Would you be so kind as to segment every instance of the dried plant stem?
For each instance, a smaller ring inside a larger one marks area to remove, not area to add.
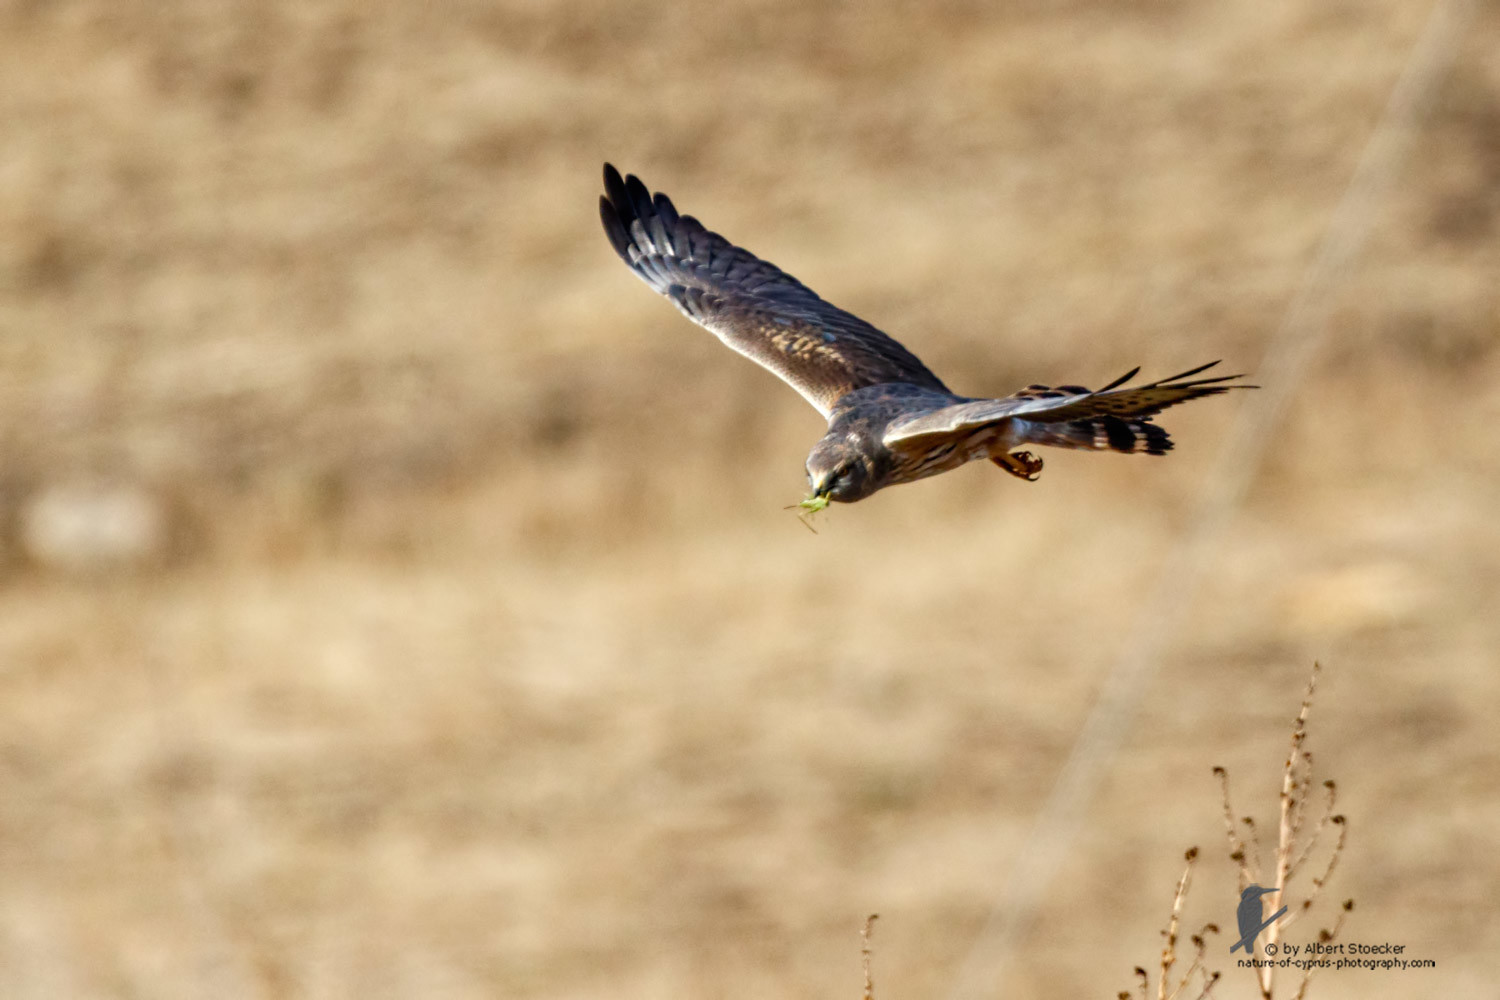
[[[1262,871],[1262,853],[1258,828],[1252,816],[1247,815],[1242,818],[1241,822],[1249,832],[1249,841],[1250,855],[1248,867],[1252,881],[1258,882]]]
[[[1320,816],[1309,837],[1288,871],[1288,877],[1293,877],[1312,853],[1328,823],[1334,820],[1333,810],[1336,803],[1336,782],[1329,780],[1324,782],[1326,793],[1324,807]],[[1312,772],[1311,755],[1305,755],[1307,767],[1306,780],[1311,784]]]
[[[862,945],[862,963],[864,979],[864,985],[863,1000],[874,1000],[874,991],[871,967],[871,952],[870,939],[874,923],[878,918],[879,914],[870,914],[866,919],[861,931]]]
[[[1343,904],[1331,930],[1324,930],[1319,933],[1319,940],[1322,944],[1333,941],[1342,929],[1346,916],[1353,908],[1353,899],[1347,899]],[[1304,970],[1303,976],[1294,1000],[1304,1000],[1310,981],[1316,967],[1309,963]]]
[[[1223,814],[1227,838],[1229,843],[1229,858],[1236,863],[1240,873],[1239,886],[1241,890],[1253,880],[1249,877],[1246,844],[1237,836],[1228,780],[1227,769],[1217,765],[1212,771],[1220,780],[1222,796]]]
[[[1207,999],[1220,976],[1218,972],[1209,973],[1205,968],[1207,935],[1218,933],[1218,927],[1210,922],[1190,938],[1194,948],[1193,956],[1182,976],[1173,984],[1172,970],[1178,961],[1177,950],[1182,915],[1190,886],[1193,867],[1198,857],[1198,848],[1194,847],[1185,852],[1185,868],[1177,883],[1167,927],[1161,932],[1165,940],[1162,952],[1156,994],[1157,1000],[1180,1000],[1196,975],[1201,975],[1204,983],[1197,1000]],[[1141,1000],[1150,1000],[1150,975],[1145,968],[1136,966],[1137,990]],[[1118,994],[1119,1000],[1131,1000],[1132,994],[1126,990]]]
[[[1300,823],[1302,785],[1299,781],[1299,764],[1303,762],[1307,720],[1315,693],[1321,665],[1315,662],[1313,666],[1299,711],[1293,726],[1290,749],[1284,767],[1280,803],[1274,887],[1278,890],[1268,898],[1268,908],[1272,913],[1283,904],[1287,882],[1294,859],[1296,833]],[[1271,1000],[1275,968],[1269,964],[1258,970],[1258,979],[1263,1000]],[[1265,932],[1263,950],[1279,942],[1282,921],[1270,923]],[[1310,755],[1306,759],[1310,770]]]
[[[1189,985],[1195,973],[1202,973],[1205,985],[1199,995],[1200,999],[1209,995],[1220,974],[1217,970],[1209,974],[1205,967],[1206,955],[1206,939],[1208,935],[1218,933],[1217,925],[1209,923],[1197,934],[1193,935],[1191,939],[1195,949],[1193,960],[1177,985],[1168,996],[1167,1000],[1176,1000]]]
[[[1160,975],[1158,985],[1158,1000],[1168,1000],[1168,990],[1171,970],[1176,960],[1175,954],[1179,922],[1185,898],[1190,882],[1193,865],[1199,851],[1195,846],[1187,852],[1185,858],[1186,863],[1183,873],[1178,882],[1174,896],[1166,934],[1166,940],[1162,951]]]
[[[1322,805],[1315,821],[1309,822],[1309,798],[1315,794],[1314,757],[1306,748],[1307,724],[1321,668],[1314,664],[1291,734],[1291,743],[1282,771],[1273,881],[1266,883],[1265,912],[1274,914],[1283,908],[1290,882],[1310,859],[1330,824],[1339,830],[1322,873],[1311,879],[1311,889],[1299,906],[1280,919],[1272,919],[1257,942],[1263,955],[1280,942],[1289,927],[1312,908],[1328,883],[1347,844],[1347,818],[1334,812],[1337,802],[1337,784],[1331,780],[1323,782]],[[1231,859],[1238,865],[1240,890],[1252,884],[1260,885],[1259,851],[1255,847],[1255,822],[1247,815],[1240,822],[1250,831],[1251,847],[1237,833],[1227,771],[1220,766],[1212,769],[1221,786],[1223,814]],[[1267,965],[1252,969],[1261,1000],[1271,1000],[1274,994],[1274,967]],[[1352,909],[1353,901],[1347,899],[1333,929],[1320,931],[1319,941],[1329,944],[1342,929],[1345,914]],[[1296,997],[1304,998],[1311,976],[1310,968],[1304,972]]]

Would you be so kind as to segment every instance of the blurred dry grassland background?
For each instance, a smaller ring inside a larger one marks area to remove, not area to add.
[[[802,460],[822,422],[796,395],[677,316],[615,261],[597,225],[598,166],[607,157],[916,350],[960,392],[999,395],[1031,381],[1102,383],[1134,364],[1163,375],[1215,357],[1254,373],[1429,10],[1427,1],[823,4],[775,0],[689,8],[653,3],[9,1],[0,16],[0,996],[29,997],[820,997],[857,995],[859,921],[878,909],[877,980],[885,997],[941,997],[978,927],[1243,399],[1214,399],[1167,415],[1180,449],[1163,461],[1055,452],[1034,486],[977,465],[831,512],[815,537],[780,508],[803,494]],[[1405,943],[1433,972],[1324,974],[1316,997],[1493,995],[1500,947],[1500,615],[1500,12],[1490,3],[1475,21],[1360,262],[1340,288],[1331,331],[1053,894],[1003,988],[1007,996],[1113,996],[1151,956],[1185,846],[1205,846],[1186,921],[1232,923],[1233,867],[1223,859],[1212,764],[1231,767],[1244,810],[1270,815],[1289,721],[1311,660],[1327,664],[1310,747],[1341,784],[1354,831],[1333,892],[1359,900],[1348,939]],[[1252,986],[1222,955],[1229,998]]]

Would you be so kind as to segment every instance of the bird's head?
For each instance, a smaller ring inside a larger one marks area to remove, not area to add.
[[[831,501],[849,503],[865,498],[879,488],[867,458],[858,448],[856,442],[845,436],[831,435],[820,440],[808,457],[807,466],[810,495],[800,506],[814,510],[821,509]]]

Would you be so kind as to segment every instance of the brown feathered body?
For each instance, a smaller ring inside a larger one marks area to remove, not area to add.
[[[828,419],[828,431],[809,453],[807,469],[814,496],[842,502],[858,501],[885,487],[924,478],[984,457],[1021,478],[1033,479],[1043,463],[1020,447],[1034,445],[1161,455],[1173,446],[1168,433],[1151,419],[1174,404],[1247,386],[1225,384],[1241,376],[1192,378],[1217,362],[1150,384],[1122,388],[1138,369],[1102,388],[1030,386],[1000,400],[956,395],[907,348],[865,321],[830,304],[793,277],[679,213],[663,193],[651,194],[635,176],[624,178],[606,164],[600,210],[605,231],[618,254],[638,276],[726,344],[784,379]]]

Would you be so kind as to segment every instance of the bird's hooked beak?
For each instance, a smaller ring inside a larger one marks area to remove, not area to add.
[[[812,493],[797,505],[803,509],[814,512],[821,510],[828,506],[830,502],[829,495],[832,488],[832,476],[825,472],[822,477],[812,483]]]

